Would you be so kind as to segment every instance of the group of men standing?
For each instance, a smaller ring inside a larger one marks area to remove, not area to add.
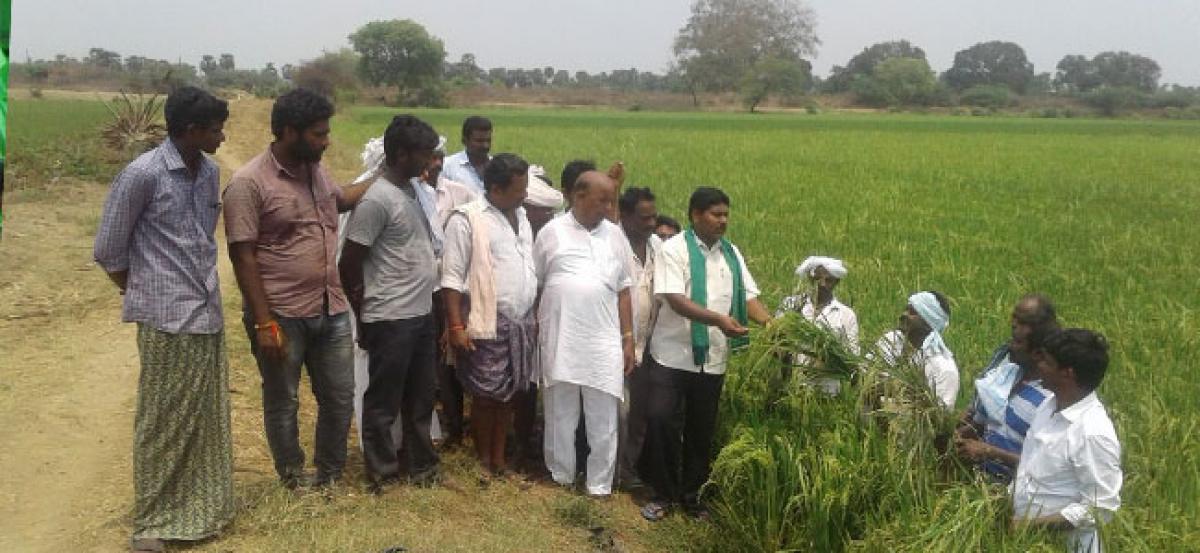
[[[492,475],[508,472],[507,439],[513,429],[523,456],[530,456],[539,393],[544,425],[541,457],[554,483],[573,487],[583,463],[583,488],[589,495],[609,496],[615,481],[644,481],[654,493],[641,514],[656,521],[678,504],[694,516],[707,516],[698,494],[708,475],[719,400],[730,351],[748,339],[748,324],[770,322],[742,253],[725,238],[732,201],[719,188],[699,187],[690,195],[687,229],[663,241],[670,223],[659,218],[650,189],[623,186],[620,165],[605,174],[583,160],[566,165],[559,194],[541,169],[512,154],[491,155],[492,125],[485,117],[467,118],[462,129],[463,152],[445,157],[444,140],[427,123],[408,115],[396,116],[364,155],[366,173],[350,185],[337,185],[320,162],[329,142],[333,105],[314,92],[299,88],[277,98],[271,113],[272,144],[235,173],[222,195],[212,155],[224,139],[225,102],[190,86],[172,93],[164,107],[170,139],[130,164],[114,181],[96,240],[95,257],[125,296],[122,319],[137,323],[142,368],[134,445],[135,495],[133,551],[161,551],[164,540],[199,540],[216,534],[233,515],[227,362],[216,263],[215,227],[223,208],[230,256],[243,299],[243,321],[261,377],[265,431],[278,476],[287,488],[331,486],[342,478],[356,399],[355,346],[365,351],[365,370],[360,370],[362,448],[368,483],[377,493],[402,479],[425,486],[441,479],[431,428],[436,403],[448,445],[464,437],[463,394],[470,395],[470,434],[481,465]],[[949,306],[940,294],[925,292],[911,296],[898,336],[890,338],[891,356],[912,354],[949,408],[957,394],[957,370],[940,334],[949,320]],[[818,282],[815,294],[784,303],[813,320],[858,325],[851,310],[832,296],[845,269],[824,257],[797,273]],[[314,474],[308,475],[297,423],[301,369],[307,370],[317,404]],[[1058,360],[1078,377],[1083,367],[1070,340]],[[1069,524],[1086,518],[1072,506]],[[974,448],[965,431],[960,449]]]

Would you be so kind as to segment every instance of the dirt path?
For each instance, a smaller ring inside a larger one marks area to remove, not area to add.
[[[7,195],[5,233],[0,243],[0,445],[0,552],[124,551],[128,540],[132,494],[130,453],[138,373],[135,326],[119,323],[120,297],[91,259],[91,247],[107,185],[92,183],[56,184],[53,190]],[[564,493],[552,486],[528,486],[515,481],[479,487],[477,467],[467,450],[448,453],[441,458],[452,485],[426,490],[403,488],[379,498],[364,497],[360,487],[362,461],[352,443],[345,486],[329,497],[313,494],[296,497],[278,487],[262,432],[258,376],[237,318],[240,299],[224,245],[218,256],[230,357],[235,489],[239,515],[219,539],[189,549],[195,551],[377,551],[399,543],[414,551],[540,550],[595,550],[594,519],[611,524],[626,547],[606,547],[626,551],[679,549],[678,539],[694,532],[686,524],[670,523],[671,530],[643,525],[634,504],[622,498],[603,505]],[[270,102],[250,99],[231,102],[231,117],[225,128],[231,140],[217,153],[224,185],[232,171],[260,152],[271,139],[264,122],[269,120]],[[310,451],[314,402],[307,394],[301,401],[301,440]],[[342,171],[353,173],[353,163],[343,163]]]
[[[48,192],[26,192],[7,196],[4,234],[0,246],[0,445],[0,551],[123,550],[132,494],[130,450],[139,366],[133,325],[119,323],[120,297],[91,258],[92,243],[107,185],[75,182]],[[228,135],[239,138],[218,152],[224,184],[231,170],[253,155],[252,144],[269,142],[256,118],[267,117],[268,103],[249,101],[234,103]],[[222,247],[218,265],[224,294],[236,293],[232,269]]]
[[[0,492],[0,551],[69,551],[82,534],[106,527],[119,527],[128,502],[133,399],[136,388],[138,363],[133,327],[117,323],[120,296],[91,261],[91,242],[105,188],[95,184],[61,185],[53,194],[16,196],[7,200],[5,233],[0,248],[0,386]]]

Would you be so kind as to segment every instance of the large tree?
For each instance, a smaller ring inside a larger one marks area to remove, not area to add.
[[[1006,86],[1015,93],[1023,94],[1034,76],[1033,64],[1029,62],[1023,49],[1013,42],[992,41],[978,44],[956,53],[953,65],[943,76],[947,84],[959,91],[978,85],[995,85]]]
[[[864,76],[869,77],[873,75],[877,66],[887,60],[897,58],[915,59],[925,61],[927,56],[922,49],[913,45],[906,40],[898,40],[878,43],[866,48],[849,60],[845,67],[836,66],[832,69],[830,78],[825,82],[825,89],[831,92],[843,92],[849,89],[855,78]]]
[[[692,7],[692,13],[686,24],[679,31],[674,43],[676,67],[693,92],[699,90],[723,92],[735,90],[746,83],[754,81],[752,73],[762,60],[773,59],[776,66],[780,60],[793,64],[787,71],[803,70],[802,59],[813,54],[819,41],[815,33],[815,18],[812,11],[800,0],[696,0]]]
[[[873,68],[873,78],[880,88],[885,91],[891,100],[890,104],[911,105],[928,105],[934,101],[938,86],[936,79],[926,60],[907,57],[894,57],[883,61]]]
[[[811,83],[811,64],[804,60],[789,59],[773,56],[767,56],[756,62],[744,77],[740,89],[742,99],[750,112],[754,112],[759,104],[765,100],[772,94],[776,94],[791,97],[803,94]]]
[[[1096,72],[1095,65],[1085,55],[1065,55],[1056,66],[1057,71],[1054,80],[1056,87],[1067,92],[1086,92],[1102,84]]]
[[[1153,92],[1157,89],[1162,70],[1157,62],[1147,57],[1123,51],[1117,52],[1108,51],[1099,54],[1090,60],[1082,55],[1066,55],[1057,65],[1055,83],[1061,88],[1070,92],[1088,92],[1101,86],[1133,88],[1145,92]]]
[[[422,25],[410,20],[390,20],[367,23],[349,36],[354,50],[360,54],[359,71],[365,81],[377,85],[398,86],[401,101],[408,101],[424,95],[426,91],[438,88],[446,55],[442,41],[428,33]]]
[[[1159,80],[1161,76],[1161,69],[1157,62],[1149,58],[1123,51],[1117,52],[1102,52],[1095,56],[1092,61],[1099,78],[1104,85],[1112,87],[1130,87],[1146,92],[1153,92],[1157,89]]]

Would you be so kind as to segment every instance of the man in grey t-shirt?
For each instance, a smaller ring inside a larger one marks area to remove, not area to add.
[[[361,324],[360,341],[369,356],[369,382],[363,399],[362,444],[369,483],[375,492],[398,480],[401,464],[390,429],[399,414],[403,428],[402,446],[411,481],[428,484],[437,477],[438,456],[434,450],[430,434],[435,388],[435,327],[432,312],[432,294],[438,278],[430,227],[412,182],[427,165],[439,138],[429,125],[410,115],[394,117],[384,136],[385,166],[378,182],[365,195],[347,223],[345,244],[339,268],[350,304]]]

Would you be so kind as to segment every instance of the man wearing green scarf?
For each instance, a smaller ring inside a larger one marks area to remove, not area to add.
[[[648,390],[646,439],[640,464],[640,474],[653,489],[656,498],[645,505],[641,513],[649,520],[661,520],[671,505],[681,503],[692,516],[705,517],[706,513],[699,500],[699,489],[709,477],[710,456],[726,362],[729,352],[748,343],[748,320],[765,325],[771,317],[757,297],[760,292],[738,249],[724,238],[730,211],[730,198],[718,188],[700,187],[692,194],[689,204],[690,229],[664,242],[656,258],[654,294],[665,303],[658,314],[643,367]],[[676,414],[682,404],[682,421]]]

